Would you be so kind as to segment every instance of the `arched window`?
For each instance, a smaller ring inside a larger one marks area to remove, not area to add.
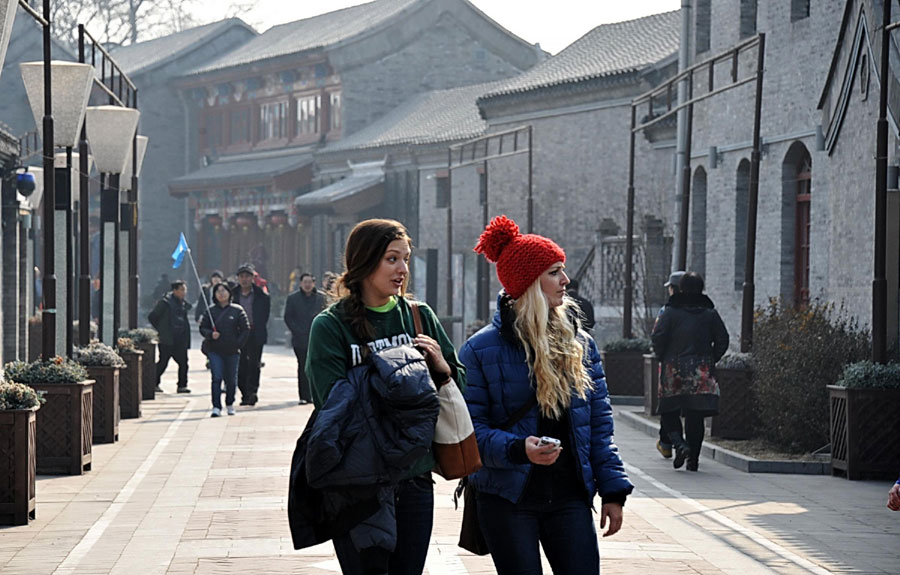
[[[694,174],[691,192],[691,215],[689,231],[690,235],[690,257],[688,269],[699,273],[704,276],[706,275],[706,248],[707,226],[707,173],[703,167],[698,167]]]
[[[708,51],[710,48],[711,24],[711,0],[696,0],[695,31],[695,53],[698,54]]]
[[[804,19],[810,16],[810,0],[791,0],[791,21],[793,22]]]
[[[794,142],[789,148],[782,165],[782,216],[781,281],[780,292],[783,297],[792,301],[799,306],[809,303],[810,283],[811,227],[811,157],[805,145],[800,142]]]
[[[735,208],[734,271],[734,284],[735,290],[742,290],[745,277],[746,249],[746,240],[748,220],[749,200],[750,162],[746,159],[742,159],[738,166],[736,180]]]
[[[741,0],[740,7],[740,38],[743,39],[757,34],[757,0]]]

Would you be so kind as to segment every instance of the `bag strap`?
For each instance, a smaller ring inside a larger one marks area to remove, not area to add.
[[[537,402],[536,395],[533,395],[526,403],[515,412],[513,414],[499,429],[506,431],[508,430],[526,415]]]
[[[423,333],[421,316],[418,305],[418,302],[412,301],[409,304],[412,311],[413,318],[415,331],[417,336]]]

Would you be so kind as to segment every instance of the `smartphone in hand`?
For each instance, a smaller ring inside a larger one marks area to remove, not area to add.
[[[540,438],[539,446],[544,447],[552,447],[556,448],[560,447],[561,443],[560,439],[544,436]]]

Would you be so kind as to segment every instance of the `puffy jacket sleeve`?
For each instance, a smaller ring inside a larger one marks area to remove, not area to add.
[[[485,467],[508,469],[516,468],[521,466],[510,459],[509,452],[512,445],[519,437],[512,433],[491,427],[490,419],[491,403],[488,385],[478,351],[472,346],[470,342],[466,342],[460,352],[460,359],[465,368],[466,377],[465,398],[472,419],[481,458]]]
[[[651,335],[653,350],[658,359],[663,360],[665,355],[666,349],[669,346],[671,317],[671,311],[668,307],[664,307],[661,311],[656,320]]]
[[[595,385],[590,397],[591,409],[591,448],[590,453],[592,469],[599,496],[617,493],[630,493],[633,487],[628,478],[614,441],[614,431],[613,416],[600,355],[593,340],[588,338],[587,351],[590,364],[589,373]]]
[[[248,316],[243,308],[239,306],[233,306],[237,308],[238,314],[238,318],[236,326],[237,336],[237,345],[238,349],[243,349],[249,339],[251,328]]]
[[[213,330],[210,317],[211,309],[209,313],[203,313],[200,319],[199,331],[202,336],[206,339],[211,339],[212,337]]]

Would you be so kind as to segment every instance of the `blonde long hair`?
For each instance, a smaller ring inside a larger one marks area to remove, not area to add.
[[[558,419],[571,403],[572,390],[582,399],[586,399],[588,393],[593,387],[593,382],[583,362],[584,347],[576,338],[576,330],[581,328],[576,314],[569,313],[577,304],[566,295],[563,304],[551,309],[537,279],[513,305],[516,316],[513,329],[524,345],[530,374],[536,383],[537,400],[543,416]],[[574,326],[571,318],[576,317]]]

